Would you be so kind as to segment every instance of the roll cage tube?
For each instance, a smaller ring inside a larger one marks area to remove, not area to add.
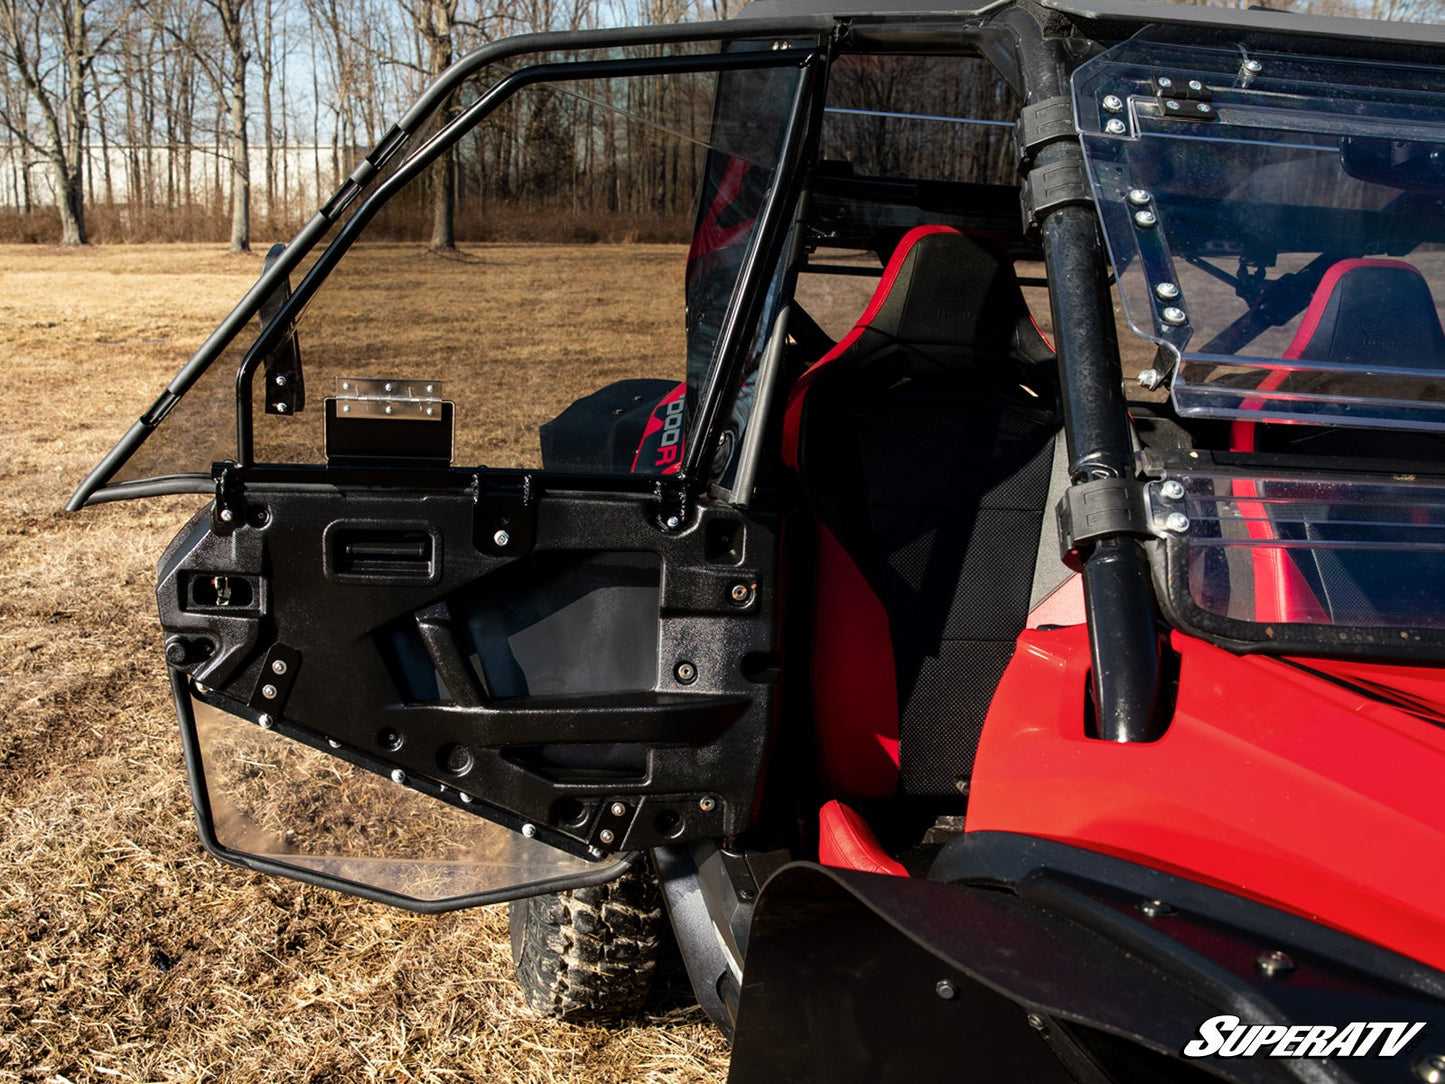
[[[414,153],[364,201],[324,251],[274,319],[258,337],[237,369],[237,466],[253,466],[252,379],[257,368],[383,205],[398,191],[420,175],[432,162],[519,90],[527,86],[570,78],[583,79],[788,66],[795,63],[815,71],[818,49],[806,48],[600,61],[567,62],[532,66],[506,76]],[[784,141],[784,160],[794,161],[800,137],[801,104],[807,100],[811,81],[805,77],[800,83]],[[760,237],[755,238],[729,310],[734,314],[757,274]],[[776,233],[778,183],[775,179],[764,207],[760,233]],[[714,358],[723,358],[739,334],[726,323]],[[710,380],[707,394],[712,394],[717,384]]]
[[[65,506],[69,512],[114,498],[209,491],[210,476],[185,474],[118,484],[110,496],[99,496],[103,488],[257,313],[264,300],[294,271],[361,192],[404,147],[452,91],[469,76],[491,64],[529,54],[568,50],[735,41],[751,39],[821,37],[834,33],[838,21],[830,14],[813,16],[758,18],[652,27],[556,32],[522,35],[487,45],[458,60],[418,98],[401,120],[380,139],[335,192],[290,241],[279,258],[259,278],[181,368],[152,405],[128,430],[78,487]],[[763,54],[777,63],[777,53]],[[734,60],[747,54],[728,54]]]
[[[1071,123],[1051,130],[1052,138],[1037,148],[1026,176],[1024,217],[1041,230],[1059,366],[1071,482],[1075,485],[1102,479],[1132,478],[1134,457],[1123,385],[1123,372],[1108,290],[1108,266],[1079,141]],[[1166,721],[1160,712],[1161,646],[1149,562],[1139,541],[1124,534],[1098,539],[1080,558],[1092,660],[1090,683],[1099,739],[1116,742],[1151,741],[1162,734]],[[1029,14],[1013,7],[998,15],[1004,25],[1027,20],[1014,37],[1027,92],[1025,109],[1067,102],[1066,117],[1073,118],[1069,81],[1073,68],[1081,59],[1064,40],[1045,38]]]

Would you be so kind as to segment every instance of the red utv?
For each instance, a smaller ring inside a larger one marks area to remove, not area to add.
[[[424,911],[512,900],[513,947],[529,1001],[564,1015],[635,1008],[656,960],[664,906],[700,1003],[734,1040],[734,1080],[915,1080],[925,1073],[1020,1081],[1445,1080],[1445,330],[1445,31],[1423,27],[1133,3],[1002,2],[969,13],[759,1],[733,22],[531,36],[488,45],[448,71],[363,161],[79,490],[70,505],[180,492],[215,496],[160,559],[159,604],[202,840],[220,859]],[[690,246],[552,253],[558,260],[617,259],[615,291],[583,306],[552,303],[569,278],[497,249],[472,249],[478,292],[448,301],[434,348],[393,346],[389,282],[433,273],[394,247],[434,192],[439,162],[457,174],[461,219],[481,229],[520,190],[611,220],[643,209],[692,219]],[[529,332],[563,311],[577,326],[575,369],[589,393],[569,406],[527,375]],[[532,276],[526,312],[477,317],[492,276]],[[676,335],[663,341],[621,310],[657,301]],[[496,427],[516,413],[536,446],[514,459]]]

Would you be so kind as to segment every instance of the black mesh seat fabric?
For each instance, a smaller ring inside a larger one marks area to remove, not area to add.
[[[1007,256],[945,227],[921,227],[900,242],[875,296],[852,333],[804,375],[789,400],[784,452],[803,483],[815,521],[818,571],[812,668],[813,704],[826,781],[843,797],[880,796],[895,789],[918,796],[957,795],[965,789],[988,704],[1027,618],[1059,424],[1054,356],[1032,322]],[[896,749],[896,770],[882,761]]]

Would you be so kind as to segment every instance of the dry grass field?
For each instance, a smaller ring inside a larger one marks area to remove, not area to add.
[[[0,250],[0,771],[0,1082],[234,1081],[705,1081],[725,1075],[727,1045],[683,995],[668,990],[644,1023],[611,1029],[577,1028],[529,1015],[511,981],[504,910],[497,908],[426,917],[217,864],[198,844],[165,679],[153,593],[153,563],[199,498],[120,503],[69,516],[60,510],[69,494],[260,271],[260,256],[236,257],[209,246],[100,247],[80,252],[4,245]],[[517,303],[587,304],[622,286],[670,299],[677,255],[637,245],[625,275],[618,272],[615,247],[550,249],[551,271],[498,246],[479,257],[528,270],[491,276]],[[536,355],[560,360],[549,385],[564,402],[574,379],[587,391],[608,379],[578,366],[575,344],[538,341],[546,320],[523,328]],[[395,320],[404,335],[427,321]]]

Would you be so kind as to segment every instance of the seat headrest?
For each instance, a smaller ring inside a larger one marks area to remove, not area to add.
[[[1284,355],[1284,359],[1365,365],[1372,364],[1445,369],[1445,336],[1428,283],[1415,267],[1402,261],[1383,259],[1345,259],[1331,266],[1315,291],[1300,328]]]

